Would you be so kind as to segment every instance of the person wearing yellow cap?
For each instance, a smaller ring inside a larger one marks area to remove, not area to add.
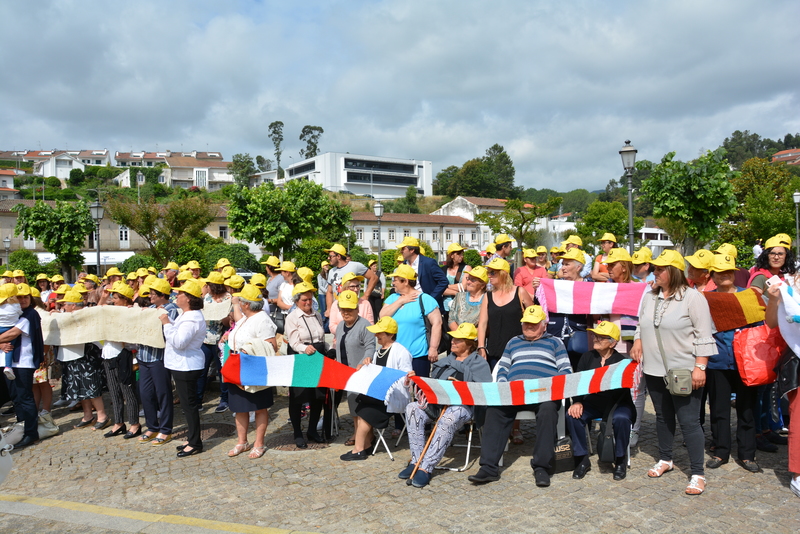
[[[560,260],[565,250],[560,247],[555,246],[550,248],[550,265],[548,268],[548,276],[550,279],[554,279],[558,277],[558,272],[561,266]]]
[[[11,282],[0,285],[0,333],[4,333],[12,328],[17,324],[22,313],[22,309],[16,297],[17,293],[17,286]],[[4,373],[8,380],[12,381],[16,378],[14,374],[12,366],[13,362],[13,353],[9,351],[4,353]]]
[[[319,275],[317,273],[316,279],[318,290],[317,299],[319,310],[323,317],[327,331],[327,302],[326,298],[328,287],[327,277],[330,269],[330,262],[326,260],[321,262]]]
[[[458,243],[453,243],[448,246],[445,264],[441,267],[447,279],[448,285],[443,294],[443,305],[442,309],[443,323],[443,327],[447,329],[450,321],[448,319],[453,299],[459,292],[464,290],[464,273],[469,271],[473,268],[464,262],[464,248]],[[449,339],[443,335],[440,344],[440,352],[446,352],[449,348]]]
[[[285,282],[279,270],[280,264],[280,260],[275,256],[270,256],[260,264],[265,265],[266,275],[268,279],[266,284],[267,302],[270,306],[270,316],[276,324],[279,334],[283,334],[283,322],[284,316],[282,310],[277,306],[277,301],[280,297],[280,286]]]
[[[536,256],[535,260],[537,265],[547,270],[550,268],[551,263],[548,257],[548,249],[544,246],[539,246],[535,249],[536,251]]]
[[[610,233],[606,233],[597,241],[602,251],[602,252],[595,257],[593,267],[590,275],[593,281],[598,282],[604,282],[608,281],[610,277],[608,273],[608,266],[604,263],[607,258],[610,251],[618,247],[617,241],[614,235]]]
[[[654,267],[651,263],[652,259],[652,252],[650,248],[646,246],[644,246],[632,254],[631,260],[633,267],[633,275],[637,280],[648,283],[651,287],[655,280],[655,276],[653,275]],[[637,418],[637,424],[639,421]]]
[[[219,271],[226,266],[230,266],[231,262],[226,258],[219,258],[214,267],[214,270]]]
[[[388,401],[379,400],[363,395],[359,397],[355,410],[360,420],[355,436],[355,445],[351,450],[339,457],[343,461],[355,461],[366,460],[369,456],[373,438],[373,428],[387,428],[391,413],[402,413],[410,400],[407,389],[401,385],[407,380],[404,376],[395,383],[387,396]],[[412,360],[411,355],[402,344],[397,341],[398,331],[402,328],[391,316],[384,316],[374,325],[368,326],[367,330],[374,333],[378,348],[374,356],[366,358],[355,367],[359,369],[365,365],[373,364],[400,370],[407,373],[412,372]]]
[[[112,411],[114,424],[104,437],[109,438],[121,435],[127,440],[141,435],[141,426],[139,420],[139,401],[134,389],[136,382],[132,375],[132,351],[139,347],[135,344],[107,341],[103,345],[101,356],[106,375],[107,383],[112,402]],[[112,297],[112,306],[133,307],[134,289],[124,282],[118,280],[109,291]],[[126,422],[131,426],[127,429]]]
[[[13,279],[15,284],[27,284],[27,277],[24,271],[22,270],[14,270],[13,273]]]
[[[747,287],[747,282],[749,281],[750,273],[749,269],[737,265],[734,284],[738,287]],[[716,256],[720,254],[731,256],[736,262],[738,257],[738,250],[733,244],[727,243],[723,243],[716,248],[713,252]],[[756,260],[759,256],[755,256]]]
[[[583,250],[583,241],[578,235],[570,235],[566,240],[561,243],[566,253],[572,250],[577,250],[584,257],[582,262],[583,266],[580,272],[580,278],[588,280],[591,274],[593,264],[592,257]]]
[[[588,438],[586,430],[587,422],[600,418],[613,427],[614,443],[614,464],[613,479],[617,482],[626,478],[627,470],[627,452],[635,410],[629,389],[618,389],[610,391],[571,398],[572,403],[567,412],[566,423],[573,440],[573,450],[575,465],[572,479],[582,479],[592,467],[588,457]],[[602,321],[594,327],[587,329],[593,333],[593,350],[583,353],[574,372],[588,371],[623,361],[626,358],[615,349],[620,337],[620,328],[611,321]]]
[[[791,240],[779,234],[768,239],[764,245],[764,250],[758,258],[749,280],[748,287],[752,288],[759,292],[767,303],[770,297],[766,294],[766,281],[773,276],[778,276],[782,281],[786,274],[792,275],[796,274],[796,262],[795,255],[791,247]]]
[[[506,234],[498,234],[495,238],[494,244],[495,246],[495,251],[493,255],[490,259],[490,261],[496,257],[498,257],[507,261],[512,262],[508,259],[511,255],[512,247],[513,243],[511,237]],[[511,272],[513,276],[513,265]]]
[[[297,272],[295,264],[290,261],[283,261],[276,270],[281,276],[284,282],[280,285],[278,296],[274,301],[275,306],[279,309],[283,316],[284,322],[286,317],[294,307],[293,295],[294,287],[298,284],[302,283],[303,281]]]
[[[177,277],[179,273],[179,267],[177,263],[171,260],[165,267],[162,271],[166,279],[170,284],[171,287],[178,287],[178,282]]]
[[[160,446],[172,441],[174,410],[171,377],[164,364],[164,349],[140,344],[137,356],[139,367],[139,383],[141,403],[144,411],[146,430],[138,439],[139,443],[150,442],[152,446]],[[179,314],[179,309],[176,304],[170,302],[172,288],[166,278],[156,278],[148,282],[150,301],[150,308],[163,310],[171,321],[175,321]]]
[[[737,430],[736,432],[738,463],[747,470],[755,473],[761,471],[755,459],[757,444],[757,426],[754,413],[758,396],[758,386],[745,386],[739,373],[734,355],[734,333],[740,329],[736,328],[726,331],[716,331],[714,335],[719,353],[709,358],[707,371],[708,381],[706,388],[709,400],[712,437],[715,448],[711,459],[707,461],[706,468],[717,469],[730,460],[732,440],[730,399],[732,394],[736,395]],[[717,287],[716,293],[737,293],[745,289],[735,285],[736,264],[733,255],[720,253],[714,255],[714,260],[710,268],[712,277]],[[725,304],[716,300],[710,300],[709,304],[712,314],[716,311],[726,313]]]
[[[383,305],[384,293],[386,286],[386,278],[384,273],[378,271],[378,261],[373,259],[368,262],[368,268],[375,274],[378,279],[377,283],[371,294],[366,295],[372,307],[373,313],[373,317],[378,317]]]
[[[653,260],[655,280],[652,291],[646,292],[640,306],[638,331],[631,353],[632,358],[641,363],[646,385],[656,412],[659,460],[648,472],[648,477],[657,478],[674,468],[672,450],[677,417],[689,454],[691,479],[685,493],[697,496],[705,491],[704,463],[704,438],[700,423],[702,389],[706,381],[706,367],[709,357],[718,352],[712,333],[713,325],[707,300],[696,289],[689,287],[684,275],[685,259],[675,250],[666,250]],[[686,395],[673,395],[668,390],[664,379],[670,370],[691,370],[691,388]]]
[[[122,272],[116,267],[112,267],[107,270],[106,275],[107,279],[108,287],[112,287],[115,282],[122,280],[124,276]]]
[[[392,317],[399,326],[397,341],[412,354],[414,371],[419,376],[428,377],[431,363],[438,359],[440,337],[442,333],[442,318],[438,304],[431,296],[415,289],[417,274],[410,265],[401,264],[390,275],[395,293],[387,297],[380,313],[381,317]],[[427,331],[425,317],[430,325],[430,331]]]
[[[317,289],[307,282],[297,282],[292,289],[292,297],[295,308],[286,316],[285,325],[285,331],[287,339],[287,354],[312,354],[318,352],[324,355],[327,353],[327,346],[324,340],[325,333],[321,315],[313,310],[314,296]],[[301,425],[301,409],[303,404],[308,402],[310,406],[307,437],[313,441],[320,443],[326,441],[316,431],[317,426],[324,403],[315,388],[296,388],[290,387],[289,412],[294,434],[295,445],[299,448],[307,448],[307,443],[303,436]]]
[[[163,325],[166,344],[164,359],[165,368],[170,370],[188,428],[187,441],[176,455],[181,458],[201,453],[204,449],[200,434],[199,400],[197,396],[197,383],[202,373],[205,358],[201,347],[206,333],[206,323],[201,310],[203,309],[202,286],[195,280],[187,280],[181,287],[176,289],[178,293],[175,303],[184,312],[173,322],[166,312],[159,317]]]
[[[202,375],[198,381],[197,390],[198,402],[202,405],[207,382],[208,373],[212,362],[220,356],[219,342],[223,333],[230,327],[230,321],[227,317],[221,320],[207,320],[206,325],[206,335],[202,347],[205,359]],[[231,301],[233,292],[231,284],[235,284],[238,292],[244,285],[244,279],[236,274],[237,280],[226,281],[220,271],[211,271],[206,280],[206,286],[207,290],[203,297],[205,304],[221,303]],[[218,405],[215,409],[215,413],[223,413],[228,410],[228,399],[229,389],[227,383],[220,381],[220,396]]]
[[[364,278],[351,272],[344,275],[340,285],[343,292],[347,290],[360,297],[361,286]],[[337,298],[330,310],[329,317],[329,329],[334,335],[343,318],[339,304],[339,299]],[[358,315],[365,318],[369,324],[374,324],[375,320],[370,302],[367,300],[359,298],[359,302],[357,308]]]
[[[365,358],[375,355],[376,345],[375,336],[366,329],[372,324],[359,314],[358,308],[361,302],[357,293],[348,289],[341,292],[336,302],[342,319],[334,331],[334,343],[337,361],[352,368],[356,368]],[[354,432],[345,442],[345,446],[354,446],[356,433],[361,420],[355,412],[358,393],[347,392],[348,407],[353,418]],[[342,393],[337,390],[335,406],[341,398]],[[327,432],[330,427],[327,423],[322,426]]]
[[[234,300],[232,309],[235,326],[228,336],[228,342],[232,351],[243,351],[254,356],[267,357],[275,353],[277,349],[275,325],[263,311],[265,303],[262,297],[260,289],[253,285],[249,284],[233,295]],[[262,457],[266,450],[264,439],[269,421],[268,409],[273,405],[273,388],[266,388],[256,391],[246,391],[239,387],[230,387],[226,399],[230,404],[231,411],[235,413],[237,436],[237,444],[227,453],[230,458],[250,450],[249,458],[254,459]],[[252,446],[248,440],[249,416],[254,411],[255,439]]]
[[[685,256],[686,263],[688,263],[686,273],[686,277],[690,286],[700,291],[712,291],[717,288],[711,277],[709,269],[714,261],[714,255],[711,251],[704,249],[699,249],[693,255]]]
[[[557,436],[556,424],[561,401],[547,401],[538,404],[526,406],[492,406],[487,408],[481,447],[480,469],[477,474],[467,477],[472,483],[481,484],[499,480],[499,464],[511,433],[516,414],[523,409],[536,411],[537,431],[531,464],[536,485],[542,487],[550,486],[550,477],[548,473],[551,468]],[[559,339],[547,334],[547,320],[543,309],[537,305],[526,307],[521,319],[522,334],[514,337],[509,341],[497,365],[496,382],[508,382],[519,380],[548,378],[571,373],[571,366],[565,347]]]
[[[46,302],[51,290],[50,287],[50,280],[46,274],[41,273],[36,276],[35,282],[35,286],[40,292],[40,298],[45,302]]]
[[[406,415],[411,461],[397,476],[402,479],[409,479],[420,457],[425,444],[425,426],[430,422],[436,421],[436,427],[433,431],[437,437],[427,450],[422,461],[411,482],[414,487],[420,488],[427,485],[435,467],[441,460],[455,433],[465,424],[473,418],[473,406],[446,406],[444,416],[439,418],[442,407],[428,405],[424,393],[418,391],[416,395],[417,401],[409,403],[406,408]],[[453,330],[447,332],[451,345],[448,355],[434,363],[431,372],[431,377],[440,380],[452,380],[472,382],[492,382],[491,371],[486,360],[477,353],[477,330],[474,324],[465,322],[459,325]]]
[[[330,317],[330,310],[334,302],[342,290],[341,285],[341,281],[345,274],[352,272],[357,275],[366,277],[366,288],[365,295],[370,295],[375,288],[379,281],[377,275],[361,263],[350,260],[347,251],[343,245],[336,243],[329,249],[324,249],[328,254],[328,260],[330,263],[330,268],[327,276],[328,286],[326,294],[326,308],[323,315]]]
[[[436,260],[427,257],[421,254],[421,247],[419,240],[410,236],[406,236],[402,242],[397,246],[403,256],[405,263],[412,267],[417,274],[415,289],[429,295],[435,299],[444,317],[444,311],[443,296],[445,291],[448,287],[448,279]]]
[[[477,326],[479,322],[481,305],[486,293],[486,289],[488,282],[488,274],[484,266],[479,265],[464,275],[462,285],[464,289],[457,294],[452,303],[449,318],[448,330],[455,330],[462,323],[468,322]]]
[[[535,249],[523,249],[523,264],[516,272],[514,276],[514,284],[525,289],[529,294],[534,295],[536,290],[539,286],[541,279],[547,277],[547,269],[537,263],[537,254]],[[546,262],[546,253],[544,256]]]

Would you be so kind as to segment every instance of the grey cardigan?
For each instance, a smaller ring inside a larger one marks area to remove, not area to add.
[[[444,380],[458,372],[463,373],[463,380],[467,382],[492,382],[491,370],[486,360],[474,352],[464,360],[459,362],[453,353],[449,353],[446,357],[440,359],[432,365],[430,374],[432,378]]]
[[[367,320],[359,316],[353,327],[345,337],[345,345],[349,367],[355,368],[359,364],[367,357],[373,357],[376,350],[376,340],[375,335],[366,329],[371,324]],[[345,322],[343,321],[338,324],[335,335],[336,343],[335,347],[337,361],[341,362],[341,342],[344,332]]]

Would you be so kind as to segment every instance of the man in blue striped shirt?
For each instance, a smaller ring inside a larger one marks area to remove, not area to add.
[[[517,413],[521,411],[534,411],[536,415],[536,436],[531,464],[533,468],[536,486],[549,487],[557,433],[557,420],[560,401],[548,401],[536,405],[520,406],[495,406],[487,408],[483,434],[479,472],[467,478],[473,483],[480,484],[499,480],[499,465]],[[568,354],[561,340],[546,333],[547,324],[544,312],[540,306],[536,305],[526,309],[521,320],[523,333],[509,341],[497,366],[497,382],[547,378],[572,372]]]

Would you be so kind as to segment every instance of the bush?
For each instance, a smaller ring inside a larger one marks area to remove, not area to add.
[[[243,244],[223,244],[214,246],[207,251],[205,259],[207,264],[212,268],[220,258],[227,258],[235,268],[247,270],[254,272],[261,272],[263,269],[254,255],[249,252],[247,245]]]
[[[117,265],[118,269],[124,273],[131,272],[143,267],[147,268],[152,266],[159,270],[164,266],[156,266],[152,256],[141,254],[135,254]]]
[[[209,263],[207,259],[207,253],[211,248],[225,244],[220,238],[214,238],[203,231],[198,238],[184,245],[177,250],[173,256],[173,260],[180,265],[187,263],[192,260],[197,260],[201,267],[201,276],[206,276],[213,269],[214,263]]]
[[[74,190],[70,189],[71,188],[67,188],[53,192],[55,199],[64,200],[77,200],[78,197]]]
[[[475,267],[483,264],[483,258],[477,250],[471,249],[466,249],[464,252],[464,262],[474,268]]]
[[[40,264],[37,256],[31,251],[27,249],[19,249],[10,254],[9,258],[8,269],[13,270],[22,269],[29,277],[32,273],[34,275],[39,272]]]
[[[351,260],[356,262],[361,263],[366,266],[370,258],[368,254],[360,247],[353,246],[349,251],[351,258]]]
[[[61,188],[62,185],[61,180],[54,176],[51,176],[46,179],[46,186],[56,188]]]
[[[297,248],[293,251],[291,256],[297,267],[307,267],[316,273],[320,272],[322,262],[328,259],[328,253],[323,249],[328,249],[334,244],[328,240],[317,238],[311,238],[309,239],[304,239]],[[269,254],[263,255],[261,261],[265,261],[269,256]]]
[[[70,170],[69,183],[72,186],[80,186],[85,180],[84,172],[78,168]]]

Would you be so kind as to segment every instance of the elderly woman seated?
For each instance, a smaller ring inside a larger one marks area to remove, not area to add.
[[[428,404],[424,394],[420,389],[416,393],[417,403],[408,403],[406,410],[408,433],[412,456],[409,465],[397,476],[402,479],[409,479],[419,459],[425,443],[425,425],[433,418],[439,418],[433,431],[435,435],[411,482],[414,487],[421,488],[428,484],[434,467],[440,462],[456,431],[473,418],[473,408],[469,406],[448,406],[440,417],[441,406]],[[452,337],[450,354],[434,363],[431,370],[431,378],[448,379],[471,382],[492,382],[491,369],[486,360],[477,354],[477,330],[474,324],[465,322],[459,325],[457,329],[447,333]]]
[[[591,468],[588,457],[586,422],[600,417],[606,420],[613,409],[612,422],[615,446],[615,467],[612,478],[618,481],[626,478],[626,453],[630,437],[632,423],[635,419],[635,411],[629,389],[617,389],[573,398],[573,402],[567,413],[566,423],[573,440],[575,467],[573,474],[573,479],[582,479]],[[620,362],[625,358],[614,349],[620,338],[620,328],[610,321],[603,321],[594,328],[587,329],[594,333],[593,350],[583,354],[578,363],[575,372],[591,370]]]

